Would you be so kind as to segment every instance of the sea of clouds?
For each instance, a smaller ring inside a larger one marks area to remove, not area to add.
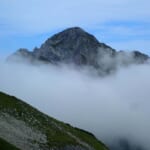
[[[95,134],[97,138],[98,138],[107,144],[111,146],[115,143],[120,145],[121,141],[128,147],[130,141],[132,146],[142,147],[148,150],[150,149],[150,145],[149,141],[150,137],[150,133],[149,129],[150,125],[150,116],[149,118],[150,110],[150,64],[140,65],[133,65],[129,67],[120,68],[114,73],[105,77],[101,77],[95,74],[92,74],[93,70],[86,68],[76,68],[70,65],[55,66],[49,65],[32,65],[25,63],[20,63],[20,64],[1,61],[0,64],[0,91],[10,94],[22,99],[26,102],[37,108],[43,112],[62,121],[69,123],[74,126],[87,130]]]

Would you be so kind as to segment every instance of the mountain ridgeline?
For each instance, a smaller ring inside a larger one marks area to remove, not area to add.
[[[61,63],[68,64],[72,64],[79,67],[88,66],[89,66],[95,69],[100,73],[98,74],[104,74],[109,73],[115,70],[119,66],[127,66],[133,64],[139,64],[147,62],[149,58],[149,56],[138,51],[127,52],[123,51],[117,51],[109,46],[105,44],[100,42],[92,35],[88,33],[82,29],[78,27],[74,27],[65,30],[59,33],[54,35],[48,39],[42,44],[40,48],[36,48],[32,51],[22,48],[20,49],[9,57],[8,60],[18,61],[22,60],[22,59],[32,63],[37,61],[41,61],[41,62],[54,64],[56,65]]]
[[[108,150],[108,149],[103,143],[96,139],[96,137],[92,134],[86,131],[73,127],[68,124],[66,124],[46,115],[42,113],[36,109],[22,101],[12,96],[10,96],[1,92],[0,93],[0,150]]]

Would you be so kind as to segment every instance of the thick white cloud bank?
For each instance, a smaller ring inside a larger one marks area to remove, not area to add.
[[[110,143],[117,138],[125,138],[141,145],[150,150],[150,145],[149,141],[150,137],[150,133],[149,129],[150,125],[150,120],[149,116],[150,112],[150,79],[149,81],[150,73],[150,65],[145,65],[133,66],[129,68],[120,69],[116,74],[103,78],[92,75],[86,70],[78,70],[72,67],[68,67],[64,66],[60,67],[48,66],[36,66],[8,64],[0,62],[0,91],[2,91],[20,98],[44,112],[63,121],[70,123],[75,126],[91,131],[100,139],[107,143]]]

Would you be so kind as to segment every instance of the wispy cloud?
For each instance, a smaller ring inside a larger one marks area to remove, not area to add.
[[[10,1],[8,0],[1,0],[0,11],[0,18],[6,23],[12,26],[17,30],[20,30],[26,32],[47,32],[53,29],[58,28],[62,28],[68,26],[76,25],[85,26],[94,25],[102,23],[113,20],[147,20],[150,16],[148,5],[149,1],[145,0],[141,0],[137,1],[133,0],[129,1],[130,0],[121,0],[123,1],[116,0],[112,1],[94,0],[71,1],[67,0],[58,1],[46,0],[40,1],[42,0],[25,0],[27,1],[19,0],[21,1],[15,0]]]

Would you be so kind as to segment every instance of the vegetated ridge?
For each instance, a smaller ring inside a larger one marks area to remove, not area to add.
[[[3,150],[11,149],[12,150],[19,150],[17,149],[24,150],[60,150],[107,150],[109,149],[92,134],[88,132],[71,126],[71,125],[64,123],[46,115],[29,105],[13,96],[10,96],[1,92],[0,93],[0,149]]]

